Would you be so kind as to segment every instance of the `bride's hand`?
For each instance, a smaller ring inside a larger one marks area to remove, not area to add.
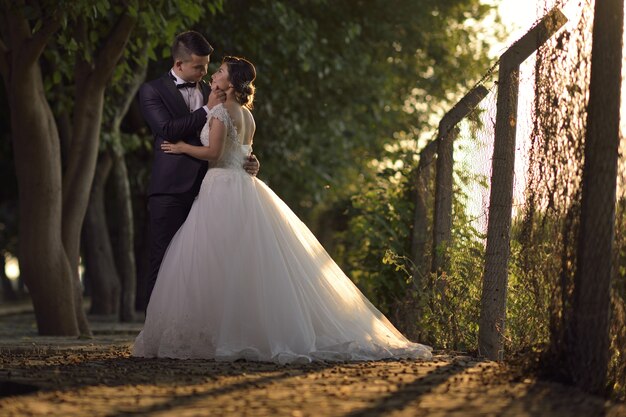
[[[183,153],[183,148],[184,144],[183,140],[176,143],[172,143],[167,141],[164,141],[161,145],[161,151],[162,149],[165,153],[172,154],[179,154]]]

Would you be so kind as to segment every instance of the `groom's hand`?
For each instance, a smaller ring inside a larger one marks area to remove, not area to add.
[[[218,104],[223,103],[226,101],[226,93],[222,90],[217,87],[213,88],[215,89],[212,89],[210,94],[208,97],[207,102],[206,104],[209,109],[213,108],[214,106]]]
[[[249,174],[255,176],[258,174],[260,167],[259,161],[258,160],[254,154],[251,154],[244,163],[243,167]]]

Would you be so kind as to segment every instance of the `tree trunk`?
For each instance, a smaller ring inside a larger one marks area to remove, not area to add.
[[[140,86],[146,79],[148,58],[147,49],[144,49],[141,54],[135,57],[137,65],[134,72],[134,76],[128,83],[122,95],[116,94],[107,97],[114,110],[114,114],[107,129],[114,140],[110,152],[114,160],[109,185],[112,189],[111,208],[117,221],[108,223],[111,225],[109,235],[113,245],[115,265],[122,283],[122,293],[120,317],[122,321],[134,321],[136,309],[145,310],[143,299],[137,300],[137,293],[138,273],[143,275],[148,257],[143,255],[142,244],[138,244],[140,250],[136,252],[135,247],[134,219],[130,186],[121,133],[121,123],[134,103],[136,106],[135,96]],[[136,262],[137,252],[141,255],[138,269]],[[140,288],[139,293],[144,294],[145,290]],[[144,284],[143,280],[139,280],[140,284]],[[146,236],[145,232],[139,236]],[[140,119],[140,124],[145,123]]]
[[[82,290],[78,274],[80,251],[80,239],[82,226],[87,208],[92,180],[94,176],[98,146],[98,135],[94,139],[94,134],[99,135],[104,90],[88,84],[77,83],[77,90],[86,92],[76,97],[71,150],[68,156],[68,165],[63,180],[63,217],[62,230],[63,242],[71,267],[77,297],[76,314],[81,333],[89,334],[88,322],[81,302],[77,301],[82,298]]]
[[[76,315],[71,269],[62,242],[60,231],[62,218],[60,147],[56,125],[49,105],[45,97],[41,71],[38,60],[51,35],[59,28],[59,23],[52,20],[45,22],[37,33],[33,36],[29,23],[5,1],[2,18],[3,40],[1,44],[0,69],[4,79],[11,113],[12,137],[19,196],[19,240],[18,255],[22,277],[28,287],[33,303],[39,333],[43,335],[75,335],[79,333]]]
[[[110,132],[113,141],[110,152],[113,158],[113,165],[110,186],[112,190],[111,207],[116,217],[116,221],[111,223],[110,235],[113,242],[115,264],[122,284],[121,314],[119,318],[123,321],[133,321],[135,317],[135,308],[137,288],[137,271],[134,246],[134,221],[131,190],[126,162],[124,154],[125,150],[122,137],[121,128],[122,121],[135,101],[136,94],[140,86],[145,80],[147,73],[148,54],[146,47],[142,52],[136,56],[137,65],[134,71],[134,76],[129,81],[122,95],[117,94],[108,97],[115,111],[111,121]]]
[[[144,197],[141,201],[140,207],[142,208],[140,216],[134,216],[136,228],[139,232],[137,235],[138,238],[134,245],[135,249],[134,253],[137,267],[137,285],[136,289],[137,295],[135,305],[135,309],[141,311],[146,311],[148,301],[146,297],[147,291],[147,277],[149,273],[149,238],[150,234],[149,219],[146,208],[147,206],[147,197]]]
[[[113,149],[113,166],[110,184],[113,189],[112,198],[116,220],[112,235],[116,266],[121,280],[122,292],[120,319],[126,322],[134,320],[135,315],[136,281],[136,269],[134,249],[134,228],[131,191],[125,159],[120,149]]]
[[[582,187],[582,204],[577,267],[574,284],[573,313],[568,345],[568,361],[575,384],[589,392],[602,393],[606,390],[606,378],[609,356],[609,321],[612,266],[612,252],[615,218],[615,205],[618,152],[620,138],[619,129],[624,0],[599,0],[595,2],[592,50],[590,91],[587,112],[587,126]]]
[[[65,110],[62,114],[56,116],[56,121],[58,128],[61,150],[61,158],[62,166],[66,166],[67,158],[71,151],[69,147],[70,147],[71,132],[72,131],[71,124],[71,119]]]
[[[76,90],[72,128],[71,152],[68,156],[67,167],[63,180],[63,216],[62,231],[63,241],[74,276],[74,284],[79,287],[78,271],[81,230],[88,203],[98,152],[102,118],[105,87],[124,50],[137,19],[125,14],[111,30],[104,44],[92,62],[78,60],[75,69],[75,82]],[[81,304],[76,312],[81,332],[88,332],[88,324]],[[83,22],[77,22],[77,36],[86,37],[86,28]]]
[[[21,67],[15,69],[7,84],[11,113],[12,134],[19,193],[19,254],[21,274],[33,300],[39,333],[45,335],[78,335],[78,325],[74,310],[75,304],[70,267],[61,239],[61,215],[62,209],[60,151],[56,128],[52,114],[44,95],[41,74],[37,63],[28,68]]]
[[[82,303],[82,289],[78,274],[80,235],[96,163],[105,86],[122,54],[137,18],[124,13],[89,63],[78,59],[75,67],[76,93],[66,174],[61,181],[61,156],[58,130],[44,94],[41,72],[38,61],[52,34],[58,30],[61,24],[55,17],[45,18],[40,28],[34,34],[20,7],[14,8],[7,2],[2,2],[0,53],[0,71],[5,81],[9,98],[20,203],[20,238],[19,257],[22,262],[22,271],[32,296],[40,333],[45,334],[91,334]],[[77,25],[78,35],[87,38],[87,27],[79,21]]]
[[[90,313],[102,315],[115,315],[119,314],[120,281],[118,273],[115,267],[111,245],[108,232],[104,200],[104,194],[105,185],[113,164],[113,159],[109,152],[103,152],[97,164],[96,173],[91,189],[90,199],[83,226],[82,232],[86,273],[89,275],[92,302]]]

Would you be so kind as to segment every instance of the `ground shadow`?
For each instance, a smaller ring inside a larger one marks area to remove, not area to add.
[[[121,386],[146,384],[164,386],[175,385],[179,386],[200,384],[225,377],[252,376],[256,375],[260,377],[220,387],[213,392],[206,392],[201,395],[218,395],[249,387],[262,385],[285,378],[323,371],[324,369],[340,365],[336,363],[315,363],[303,365],[279,365],[274,363],[237,361],[233,362],[218,362],[211,360],[189,359],[190,360],[133,358],[127,357],[128,352],[122,352],[116,357],[109,357],[116,354],[109,351],[95,352],[82,352],[78,350],[71,350],[56,352],[38,352],[25,350],[13,354],[12,360],[4,362],[0,374],[0,398],[10,396],[27,395],[37,391],[71,390],[94,386]]]
[[[396,391],[389,395],[382,397],[375,403],[372,406],[346,414],[346,417],[366,417],[381,416],[396,411],[404,409],[409,403],[413,402],[418,398],[432,391],[437,387],[443,384],[455,375],[461,373],[475,364],[465,366],[457,362],[453,362],[437,368],[412,382],[402,386]]]
[[[549,382],[550,381],[537,381],[531,385],[525,395],[521,398],[509,404],[503,411],[503,415],[508,416],[512,416],[519,414],[517,410],[522,409],[526,415],[533,417],[541,417],[547,415],[563,415],[572,408],[572,404],[575,404],[582,416],[589,417],[604,417],[607,413],[607,404],[605,399],[582,392],[573,387]]]

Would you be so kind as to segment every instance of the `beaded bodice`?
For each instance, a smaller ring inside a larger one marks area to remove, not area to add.
[[[225,125],[227,132],[226,139],[224,142],[221,155],[218,160],[209,164],[210,168],[236,168],[243,169],[243,164],[247,156],[251,154],[252,150],[251,145],[243,145],[243,138],[240,138],[232,119],[223,104],[218,104],[209,111],[207,118],[207,122],[201,132],[200,137],[201,142],[205,146],[209,146],[209,136],[210,128],[209,123],[212,118],[216,118],[221,121]]]

